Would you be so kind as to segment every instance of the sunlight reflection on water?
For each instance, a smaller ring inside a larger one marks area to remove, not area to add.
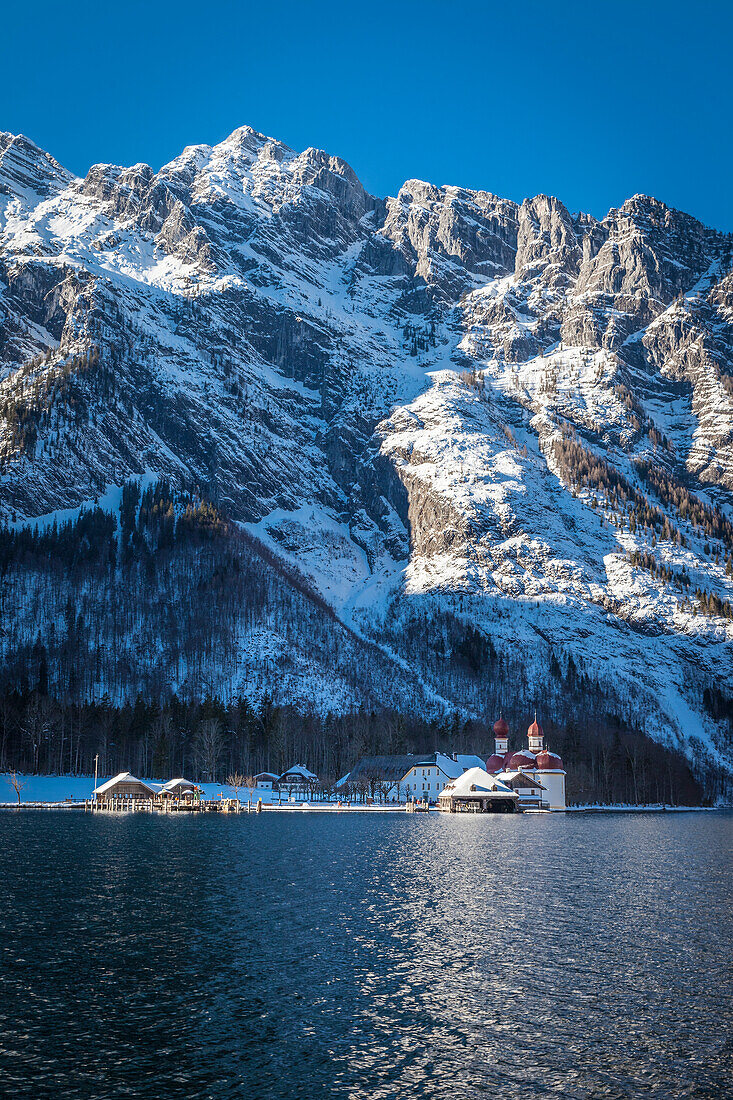
[[[260,815],[231,819],[26,813],[0,814],[0,865],[6,900],[0,916],[0,1076],[14,1097],[374,1097],[701,1097],[729,1095],[732,1009],[733,876],[729,862],[733,815],[616,816]]]

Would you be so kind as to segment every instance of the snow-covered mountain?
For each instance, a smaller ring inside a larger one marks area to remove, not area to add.
[[[81,507],[133,479],[163,479],[210,501],[286,567],[300,572],[356,638],[398,672],[385,691],[391,702],[412,683],[411,705],[458,708],[487,718],[496,704],[520,714],[537,705],[561,718],[566,694],[613,715],[699,760],[732,759],[733,652],[733,239],[640,194],[598,221],[542,194],[519,205],[491,194],[411,180],[386,201],[369,195],[345,161],[312,148],[299,153],[244,126],[217,146],[191,146],[163,169],[98,165],[78,180],[25,137],[0,134],[0,507],[8,523]],[[235,656],[211,660],[208,684],[224,694],[248,687]],[[4,594],[6,619],[28,607],[9,586]],[[172,688],[182,690],[180,667],[162,669]],[[312,697],[312,670],[302,679],[304,706]],[[5,636],[5,659],[18,644],[18,631]],[[470,675],[454,671],[470,648]],[[358,688],[334,706],[359,705]],[[286,689],[295,698],[301,681],[289,674]],[[35,638],[32,616],[21,632]]]

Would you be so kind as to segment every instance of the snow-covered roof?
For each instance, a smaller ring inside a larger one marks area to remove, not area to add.
[[[448,783],[444,789],[440,792],[440,796],[491,798],[496,797],[507,797],[518,798],[518,795],[496,777],[491,775],[482,768],[476,767],[470,769]]]
[[[435,756],[434,764],[441,769],[446,776],[450,778],[457,778],[463,771],[461,764],[454,760],[450,756],[437,752]]]
[[[461,767],[465,771],[475,767],[484,768],[485,766],[485,759],[481,757],[471,754],[456,754],[456,761]]]
[[[167,791],[171,791],[182,788],[189,788],[193,789],[196,785],[194,783],[185,779],[185,778],[180,777],[173,779],[162,785],[162,790]]]
[[[102,794],[112,789],[117,785],[123,782],[137,783],[147,789],[152,794],[158,793],[155,787],[137,778],[129,772],[122,772],[98,786],[93,791],[94,794]]]
[[[317,781],[317,776],[302,765],[296,764],[283,773],[280,778],[283,779],[290,777],[301,777],[310,781]]]
[[[376,780],[383,782],[399,782],[418,759],[426,759],[412,754],[393,755],[376,755],[361,758],[340,783]]]
[[[535,787],[543,790],[546,789],[539,779],[531,776],[520,770],[508,770],[497,773],[496,778],[500,781],[508,784],[519,778],[526,780],[526,787]]]
[[[408,766],[402,777],[406,779],[413,769],[436,767],[449,779],[456,778],[462,774],[465,769],[460,760],[455,760],[447,754],[438,752],[411,758],[408,762]],[[470,766],[476,766],[477,758],[469,757],[472,762]],[[484,761],[477,761],[482,765]]]
[[[262,772],[258,773],[253,777],[256,779],[269,779],[274,781],[279,779],[280,777],[278,774],[265,771]]]

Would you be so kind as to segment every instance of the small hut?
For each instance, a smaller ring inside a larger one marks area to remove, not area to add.
[[[198,789],[196,784],[181,777],[172,779],[163,785],[160,794],[163,799],[186,800],[193,799]]]
[[[278,774],[267,772],[261,772],[254,776],[257,788],[272,790],[274,786],[278,783],[280,777]]]
[[[440,793],[438,804],[440,810],[451,812],[486,813],[499,812],[508,813],[517,811],[519,795],[482,768],[475,767],[470,769],[457,778],[449,782]]]
[[[157,797],[159,792],[152,786],[128,772],[123,772],[96,787],[93,792],[94,797],[100,801],[106,801],[122,799],[139,800],[147,800]]]

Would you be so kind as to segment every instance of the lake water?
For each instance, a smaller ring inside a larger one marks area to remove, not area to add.
[[[720,814],[618,816],[274,814],[228,817],[91,816],[69,811],[0,813],[0,1095],[15,1098],[227,1097],[462,1098],[485,1097],[664,1098],[733,1096],[733,869],[733,816]]]

